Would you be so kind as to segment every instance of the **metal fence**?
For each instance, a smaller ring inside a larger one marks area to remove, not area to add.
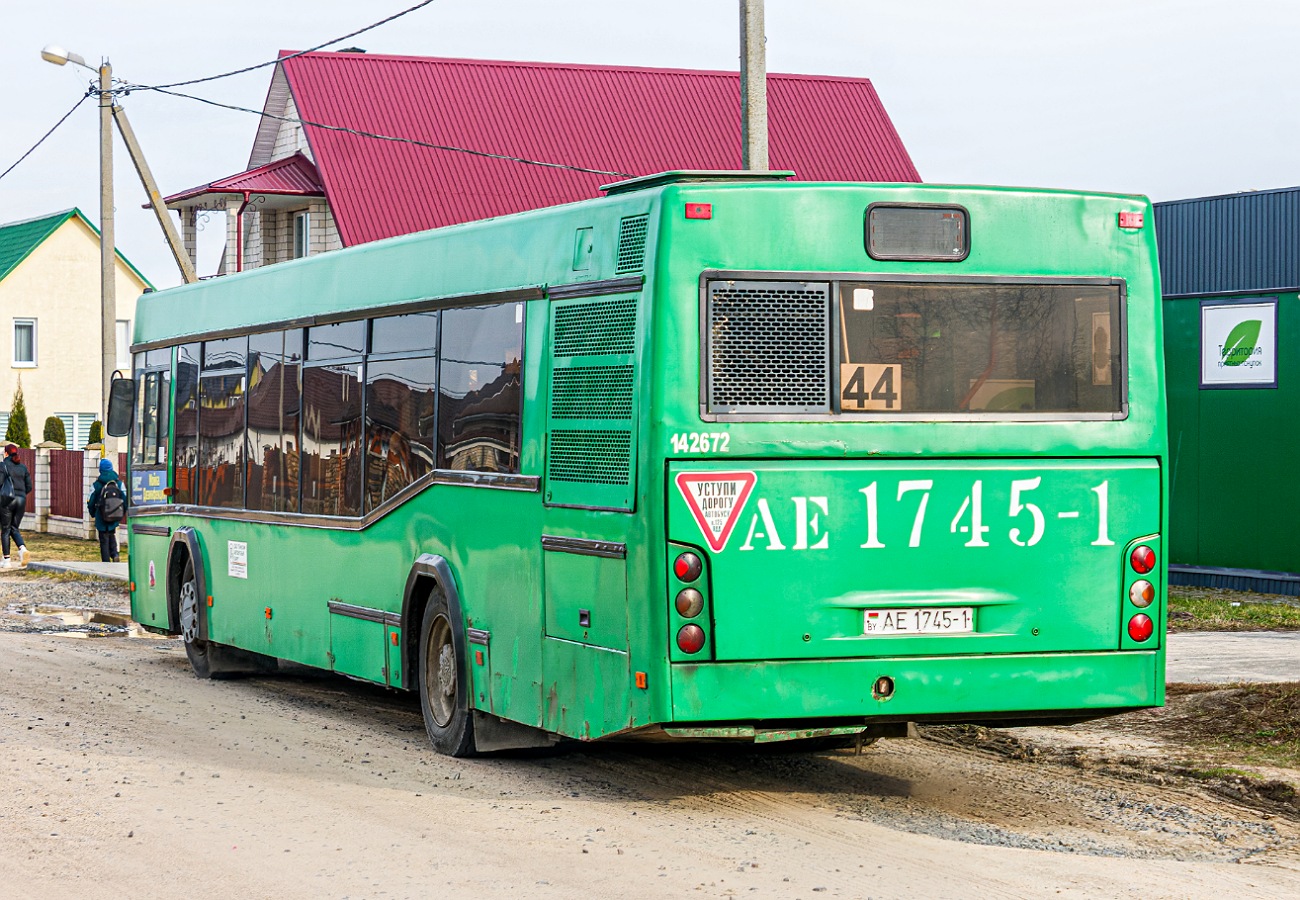
[[[27,467],[29,474],[33,480],[33,489],[27,493],[24,512],[27,516],[35,513],[36,507],[36,492],[34,488],[34,483],[36,468],[36,453],[34,449],[28,448],[20,448],[18,452],[20,461]]]
[[[50,451],[50,515],[81,519],[85,513],[83,466],[84,451],[74,450]]]

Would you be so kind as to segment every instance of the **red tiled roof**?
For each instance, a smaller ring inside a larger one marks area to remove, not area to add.
[[[673,169],[740,169],[739,77],[738,73],[313,52],[282,62],[298,116],[306,121],[475,150],[618,173],[606,176],[538,166],[370,138],[308,125],[305,130],[345,246],[435,227],[599,196],[600,184]],[[869,80],[856,78],[770,74],[768,79],[770,167],[794,170],[798,180],[919,181],[920,177]]]
[[[315,165],[300,151],[291,156],[200,186],[166,197],[164,204],[191,199],[205,194],[222,193],[242,193],[246,191],[261,194],[304,196],[324,196],[324,188]]]

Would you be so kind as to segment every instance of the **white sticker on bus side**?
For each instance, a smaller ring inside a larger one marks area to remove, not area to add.
[[[247,579],[247,542],[228,541],[228,577]]]

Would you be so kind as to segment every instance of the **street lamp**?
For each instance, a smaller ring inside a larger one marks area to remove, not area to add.
[[[106,58],[98,69],[99,82],[100,130],[100,220],[101,242],[101,396],[100,415],[102,437],[105,453],[111,448],[110,439],[104,426],[107,422],[107,403],[116,360],[115,242],[113,204],[111,65]],[[43,60],[61,66],[69,62],[96,71],[80,56],[56,45],[48,45],[40,52]]]

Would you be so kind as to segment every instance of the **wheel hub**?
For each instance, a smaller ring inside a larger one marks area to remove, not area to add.
[[[182,636],[185,643],[192,643],[197,640],[198,610],[198,601],[196,585],[193,581],[187,581],[181,586],[180,595],[180,615]]]
[[[445,645],[439,649],[438,666],[438,678],[443,696],[451,698],[455,691],[456,667],[453,649],[450,645]]]

